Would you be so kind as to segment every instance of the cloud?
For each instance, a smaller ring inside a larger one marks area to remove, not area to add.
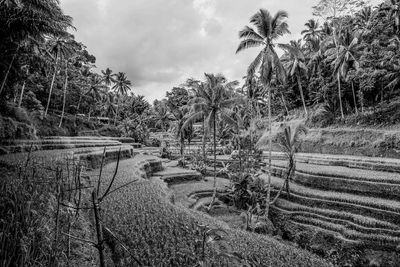
[[[165,92],[175,86],[184,82],[186,78],[193,77],[202,79],[204,72],[224,73],[228,78],[240,80],[245,74],[248,65],[256,55],[258,49],[254,49],[235,55],[238,43],[238,31],[245,25],[249,25],[249,18],[261,7],[268,9],[273,13],[280,9],[288,10],[290,16],[289,23],[293,35],[281,40],[285,43],[292,38],[298,38],[305,22],[311,17],[311,6],[316,4],[316,0],[286,0],[282,1],[274,0],[235,1],[229,0],[120,0],[62,0],[61,4],[65,12],[74,18],[74,24],[78,30],[75,34],[77,40],[83,42],[97,58],[96,64],[99,70],[109,67],[115,72],[124,71],[133,83],[133,91],[143,95],[151,101],[165,96]]]

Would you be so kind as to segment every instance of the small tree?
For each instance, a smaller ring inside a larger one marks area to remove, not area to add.
[[[279,197],[286,184],[286,191],[289,198],[290,198],[290,189],[289,185],[290,181],[294,174],[296,169],[295,155],[298,150],[300,146],[300,138],[302,134],[306,134],[308,131],[306,127],[302,124],[296,125],[285,125],[283,131],[277,135],[277,142],[285,154],[288,161],[288,165],[285,180],[281,188],[278,193],[270,204],[274,204]]]

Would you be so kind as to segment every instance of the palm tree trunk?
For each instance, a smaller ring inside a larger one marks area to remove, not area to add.
[[[185,165],[184,150],[184,140],[182,131],[181,130],[180,137],[180,154],[182,161],[184,167]]]
[[[299,89],[301,96],[302,101],[304,110],[306,117],[307,118],[308,118],[308,114],[305,101],[304,97],[303,88],[302,88],[300,75],[297,73],[296,75],[299,88]]]
[[[53,75],[51,84],[48,98],[45,112],[44,116],[47,116],[48,111],[50,103],[52,92],[54,84],[56,73],[57,70],[55,66],[54,74]]]
[[[120,99],[119,95],[118,97],[118,100],[116,112],[114,120],[114,125],[116,125],[117,120],[119,111]]]
[[[237,138],[238,142],[238,147],[239,163],[239,172],[242,168],[242,162],[241,151],[241,147],[240,136],[238,132],[238,140]]]
[[[57,53],[55,60],[54,74],[53,75],[51,84],[49,94],[47,103],[45,113],[44,115],[47,116],[48,110],[50,104],[51,96],[55,80],[56,73],[57,71],[57,67],[58,55]]]
[[[81,93],[78,101],[77,110],[76,114],[80,113],[79,112],[81,102],[82,98],[82,94]]]
[[[250,129],[249,127],[250,133],[249,132],[250,138],[250,149],[252,149],[253,145],[252,146],[253,142],[252,127],[252,122],[254,117],[252,116],[254,116],[253,111],[254,113],[253,108],[253,100],[251,103],[250,110],[251,108],[250,112],[251,114],[250,125]]]
[[[68,62],[66,62],[65,75],[65,79],[63,97],[63,104],[61,117],[59,125],[59,128],[61,128],[64,116],[66,100],[66,94],[68,82]]]
[[[287,180],[288,182],[287,177],[284,181],[284,182],[279,190],[277,194],[273,200],[273,201],[270,202],[270,205],[274,205],[279,198],[279,196],[280,196],[282,192],[285,187],[286,184],[287,186]]]
[[[205,123],[205,118],[203,114],[203,123],[202,127],[203,129],[202,144],[202,148],[203,160],[206,161],[206,138]]]
[[[355,107],[355,111],[358,116],[358,111],[356,97],[354,87],[354,83],[353,81],[351,82],[353,97],[353,99]]]
[[[5,86],[5,84],[6,82],[11,69],[16,57],[20,47],[20,45],[18,45],[18,46],[15,53],[14,54],[7,70],[5,77],[3,79],[0,89],[0,95],[1,95]]]
[[[295,162],[294,155],[290,155],[289,158],[289,165],[287,178],[286,185],[286,190],[288,197],[289,201],[291,197],[290,192],[290,180],[293,175],[294,175],[296,166],[295,167]]]
[[[286,114],[289,115],[289,111],[287,107],[285,99],[282,92],[281,93],[281,97],[283,105],[286,111]]]
[[[213,195],[212,200],[208,208],[208,211],[210,211],[212,207],[216,197],[216,160],[216,115],[214,115],[213,118],[213,142],[214,152],[213,150],[214,156],[214,173],[213,190]]]
[[[26,80],[25,80],[22,86],[19,100],[18,105],[18,107],[21,107],[22,102],[23,98],[23,96],[26,84]]]
[[[268,182],[267,195],[265,213],[265,217],[268,218],[269,216],[270,197],[271,193],[271,182],[272,162],[272,142],[271,123],[272,123],[271,119],[272,115],[271,108],[271,89],[269,85],[267,85],[268,95],[268,129],[269,133],[268,137],[269,147],[268,168]]]
[[[365,112],[364,111],[364,101],[363,92],[361,88],[359,90],[359,102],[361,109],[361,113]]]
[[[342,102],[341,95],[341,84],[340,79],[340,75],[339,71],[337,75],[338,87],[338,94],[340,106],[341,116],[342,119],[344,119],[344,115]]]

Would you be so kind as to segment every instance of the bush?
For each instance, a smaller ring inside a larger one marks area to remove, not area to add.
[[[33,112],[33,111],[37,111],[41,113],[44,111],[44,108],[41,103],[36,97],[35,93],[31,91],[28,91],[23,99],[22,105],[30,111]]]

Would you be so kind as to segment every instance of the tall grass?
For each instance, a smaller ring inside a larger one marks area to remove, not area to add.
[[[82,192],[83,183],[82,176],[83,167],[82,163],[71,158],[63,158],[63,160],[51,160],[45,157],[36,157],[29,151],[24,159],[20,153],[20,159],[8,163],[0,162],[0,171],[3,177],[0,181],[0,266],[49,266],[70,265],[77,262],[84,258],[83,253],[87,253],[86,257],[91,258],[90,248],[85,247],[75,239],[70,238],[72,231],[76,235],[88,235],[88,229],[83,229],[83,216],[79,216],[79,211],[84,203]],[[95,256],[90,261],[95,262]]]

